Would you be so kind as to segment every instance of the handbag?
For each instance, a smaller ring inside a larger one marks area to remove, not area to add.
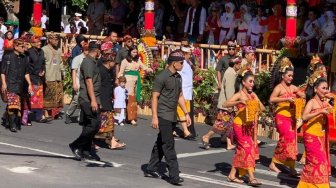
[[[1,92],[1,98],[4,103],[7,103],[8,102],[7,91],[7,89],[5,92]],[[7,63],[6,70],[5,74],[6,72],[6,78],[8,74],[8,71],[10,63],[10,55],[7,56],[7,62],[6,60]],[[6,80],[7,82],[7,79]]]

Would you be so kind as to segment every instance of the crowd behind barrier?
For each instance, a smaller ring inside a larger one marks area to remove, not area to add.
[[[192,44],[194,48],[199,48],[200,51],[201,61],[198,66],[202,69],[207,69],[211,67],[215,67],[218,56],[223,55],[227,52],[228,46],[226,45],[221,45],[199,44]],[[258,72],[265,71],[270,71],[274,62],[278,56],[280,52],[279,50],[265,49],[261,48],[257,48],[256,50],[258,66]],[[182,42],[178,42],[166,40],[157,41],[157,48],[152,49],[159,50],[160,58],[164,59],[170,52],[180,48],[182,46]],[[76,45],[75,38],[78,34],[73,34],[55,33],[61,37],[60,43],[63,54],[65,56],[71,52],[71,49]],[[101,41],[107,36],[89,35],[83,35],[86,39],[93,40]],[[123,42],[120,37],[120,42],[121,46],[125,46]],[[50,33],[48,32],[45,34],[47,35]],[[135,37],[134,40],[138,40]]]

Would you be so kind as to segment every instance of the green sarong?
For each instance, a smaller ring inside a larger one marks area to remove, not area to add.
[[[138,71],[125,71],[125,75],[130,75],[139,77],[137,79],[136,94],[136,101],[139,102],[140,102],[141,98],[141,81],[140,72]]]

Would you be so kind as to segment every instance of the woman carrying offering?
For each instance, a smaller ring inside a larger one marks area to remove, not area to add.
[[[297,128],[295,119],[296,115],[295,110],[295,106],[297,97],[305,98],[304,93],[298,90],[296,86],[292,85],[293,75],[294,68],[291,62],[288,58],[284,57],[276,64],[273,71],[272,80],[272,87],[274,89],[270,97],[270,103],[276,104],[275,117],[276,127],[280,137],[277,145],[275,149],[271,164],[269,166],[269,170],[279,173],[281,172],[276,166],[275,164],[280,164],[285,166],[289,168],[291,175],[295,176],[299,176],[295,169],[295,162],[297,158]],[[300,118],[296,120],[301,121]]]
[[[328,129],[328,125],[334,124],[328,120],[333,120],[333,114],[329,111],[333,108],[328,102],[326,95],[329,94],[328,85],[325,75],[322,71],[317,71],[309,78],[309,83],[306,94],[307,94],[307,99],[310,99],[307,104],[304,110],[303,115],[303,120],[307,122],[307,125],[303,127],[303,139],[305,148],[306,156],[306,162],[303,169],[301,178],[299,183],[297,187],[300,188],[312,187],[323,188],[330,188],[330,181],[329,177],[330,171],[330,166]]]
[[[231,182],[242,184],[244,181],[236,177],[237,170],[240,176],[248,174],[249,178],[248,185],[253,186],[258,186],[262,184],[254,177],[255,161],[258,157],[258,149],[256,137],[256,121],[258,118],[258,113],[264,110],[265,108],[257,96],[253,91],[254,81],[254,76],[251,70],[247,68],[242,68],[239,72],[235,82],[235,89],[236,93],[227,101],[222,105],[226,108],[232,107],[236,107],[238,110],[234,119],[233,124],[234,135],[237,143],[235,155],[234,156],[230,173],[228,176],[228,181]],[[243,89],[238,89],[241,87]]]

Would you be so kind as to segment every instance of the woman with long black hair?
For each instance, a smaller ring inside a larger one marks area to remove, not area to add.
[[[295,169],[295,162],[297,158],[297,141],[296,137],[297,131],[295,117],[295,105],[294,100],[299,97],[301,98],[305,98],[305,94],[292,84],[294,73],[294,68],[291,62],[288,58],[284,57],[279,59],[274,68],[272,77],[272,85],[273,91],[270,97],[270,103],[276,104],[275,113],[275,119],[277,131],[280,137],[277,145],[275,149],[271,164],[269,166],[269,170],[279,173],[282,172],[277,168],[276,164],[287,166],[290,170],[290,174],[294,176],[299,176]]]
[[[253,92],[254,82],[254,76],[251,70],[247,68],[242,68],[238,74],[235,84],[235,89],[236,93],[227,101],[222,105],[227,108],[235,106],[238,110],[234,119],[233,124],[234,135],[237,143],[236,150],[233,160],[232,167],[229,175],[228,176],[228,181],[231,182],[242,184],[244,181],[236,177],[236,174],[238,170],[240,176],[248,174],[249,178],[248,185],[253,186],[257,186],[262,184],[254,177],[255,161],[258,157],[258,148],[256,136],[256,121],[258,118],[258,112],[264,111],[265,107],[263,105],[260,101],[257,95]]]
[[[140,102],[141,88],[141,84],[140,69],[141,69],[147,72],[152,72],[152,69],[143,64],[139,58],[137,47],[133,46],[129,48],[128,56],[121,62],[120,70],[118,76],[118,77],[123,76],[125,76],[127,81],[126,84],[126,89],[128,92],[127,114],[127,122],[129,122],[133,125],[136,125],[137,115],[137,102]]]

